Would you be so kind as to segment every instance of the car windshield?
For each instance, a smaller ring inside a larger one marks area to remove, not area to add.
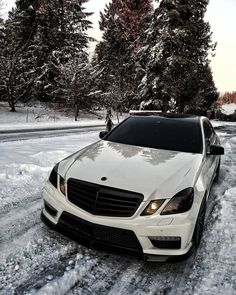
[[[185,152],[194,153],[202,153],[202,139],[200,126],[200,122],[196,119],[195,120],[188,118],[171,118],[152,116],[147,117],[137,116],[129,118],[122,123],[109,134],[105,138],[105,140],[118,143],[151,148]]]

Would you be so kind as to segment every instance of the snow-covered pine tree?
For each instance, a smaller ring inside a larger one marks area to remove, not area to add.
[[[170,109],[182,112],[205,113],[217,97],[217,92],[209,65],[210,61],[208,56],[215,51],[215,45],[212,41],[212,35],[209,23],[204,20],[204,17],[209,0],[161,0],[155,12],[147,34],[146,42],[147,46],[143,48],[141,56],[141,62],[145,69],[145,74],[139,87],[139,95],[143,106],[147,108],[158,108],[166,111]]]
[[[112,0],[105,8],[103,13],[101,13],[100,28],[103,33],[103,39],[97,46],[95,51],[96,67],[96,79],[97,90],[100,90],[102,94],[102,102],[109,108],[120,109],[120,107],[127,107],[131,104],[135,94],[136,82],[135,78],[136,62],[136,58],[137,52],[142,45],[142,39],[141,37],[147,27],[147,18],[153,10],[152,1],[148,0]]]
[[[3,6],[4,2],[1,0],[0,1],[0,48],[2,53],[1,45],[3,44],[3,36],[4,38],[3,27],[4,24],[3,19],[3,10],[4,4]]]
[[[2,22],[3,16],[3,10],[4,4],[3,0],[0,0],[0,22]]]
[[[90,110],[93,105],[95,104],[91,95],[90,97],[91,84],[92,82],[90,74],[91,74],[91,66],[88,60],[87,54],[81,54],[81,56],[76,56],[76,58],[69,60],[66,64],[61,64],[60,69],[60,76],[57,81],[60,86],[57,91],[57,95],[66,103],[68,107],[74,108],[76,112],[76,119],[80,110]]]
[[[3,16],[3,11],[2,13],[3,7],[3,1],[1,0],[0,1],[0,97],[2,101],[3,97],[2,99],[4,91],[3,85],[4,87],[3,79],[1,77],[3,77],[4,71],[2,62],[4,58],[3,56],[4,44],[4,23],[2,18]]]
[[[2,96],[2,98],[7,100],[12,111],[15,112],[15,106],[18,101],[26,101],[31,97],[33,84],[35,75],[34,67],[35,63],[35,57],[32,52],[32,41],[37,28],[36,13],[33,5],[35,4],[36,0],[16,0],[16,7],[10,12],[7,20],[5,21],[3,29],[3,36],[1,44],[1,66],[0,89]]]
[[[84,4],[89,0],[51,0],[47,1],[42,1],[39,7],[39,22],[37,35],[35,41],[35,53],[38,58],[38,62],[37,67],[38,71],[37,88],[37,98],[44,101],[61,101],[65,102],[69,97],[65,98],[65,94],[70,90],[65,88],[68,84],[68,80],[62,83],[62,78],[65,72],[72,70],[71,63],[75,62],[76,65],[81,60],[81,56],[83,56],[83,61],[82,63],[84,66],[87,46],[90,40],[86,33],[87,29],[91,27],[91,23],[87,18],[92,14],[85,11]],[[70,68],[65,69],[66,65]],[[77,75],[77,71],[73,74]]]

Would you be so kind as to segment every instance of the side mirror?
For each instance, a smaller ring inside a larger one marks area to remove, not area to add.
[[[209,153],[208,151],[208,155],[224,155],[224,148],[220,146],[215,145],[211,145],[210,148]]]
[[[102,139],[109,133],[106,131],[101,131],[99,134],[99,138]]]

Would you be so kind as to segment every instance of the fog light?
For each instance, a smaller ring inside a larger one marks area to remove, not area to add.
[[[154,247],[164,249],[180,249],[181,247],[181,237],[165,236],[157,236],[155,237],[149,237],[150,240]]]

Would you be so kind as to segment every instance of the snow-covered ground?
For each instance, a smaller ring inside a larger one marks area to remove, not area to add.
[[[217,123],[218,132],[225,149],[225,155],[222,159],[222,165],[219,183],[215,184],[212,190],[208,213],[209,217],[200,248],[192,258],[185,262],[177,264],[151,264],[132,258],[88,249],[49,229],[40,222],[40,213],[42,205],[41,190],[54,164],[63,158],[86,145],[98,140],[98,132],[90,132],[77,135],[0,143],[0,291],[0,295],[46,294],[51,295],[70,294],[68,295],[83,294],[164,294],[218,294],[231,295],[236,294],[236,142],[236,125],[221,126]]]
[[[17,112],[15,113],[9,111],[9,107],[5,102],[0,102],[0,132],[3,130],[35,129],[50,128],[71,127],[82,126],[91,126],[105,124],[106,113],[105,110],[101,111],[95,113],[79,114],[77,122],[72,114],[67,116],[63,113],[47,108],[43,105],[37,104],[34,106],[21,106],[16,108]],[[114,113],[112,120],[115,123],[117,123],[117,119]],[[124,113],[119,120],[121,120],[128,116]]]

